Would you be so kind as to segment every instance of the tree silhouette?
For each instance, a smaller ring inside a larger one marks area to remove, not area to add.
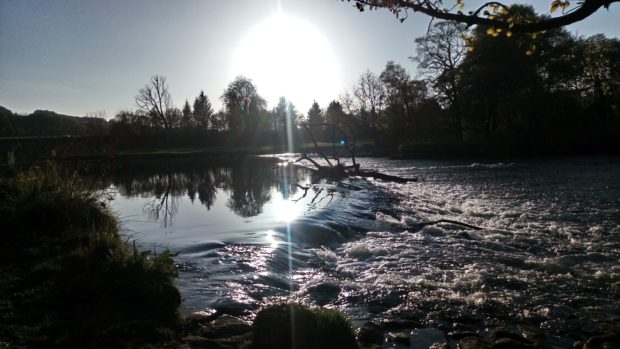
[[[438,0],[355,0],[356,7],[360,11],[367,9],[386,8],[402,21],[406,19],[410,11],[422,13],[434,18],[462,23],[469,26],[476,25],[481,25],[501,30],[505,32],[539,32],[568,25],[583,20],[597,11],[602,7],[608,9],[611,4],[620,0],[587,0],[571,2],[567,0],[549,0],[551,14],[561,9],[561,15],[554,17],[545,16],[532,19],[527,19],[512,13],[513,2],[486,2],[482,6],[466,8],[466,0],[457,0],[453,2]]]
[[[167,130],[171,129],[173,126],[173,122],[170,118],[175,116],[171,111],[173,107],[168,85],[166,81],[166,77],[161,75],[153,75],[149,83],[142,88],[138,90],[138,94],[135,98],[136,104],[141,111],[153,118],[155,124]]]
[[[460,91],[457,85],[458,83],[459,65],[467,53],[466,43],[462,39],[466,32],[464,26],[451,22],[446,21],[436,23],[425,36],[415,39],[417,56],[410,58],[418,63],[419,70],[429,83],[441,104],[445,107],[449,108],[452,116],[452,127],[460,139],[462,136],[462,126],[461,113],[457,110]]]
[[[192,110],[186,98],[182,111],[182,114],[181,127],[188,128],[192,127],[194,124],[193,115]]]
[[[319,104],[315,101],[313,101],[313,103],[307,114],[307,121],[309,125],[314,125],[321,124],[325,122],[322,111],[321,110]]]
[[[221,98],[224,103],[228,120],[228,126],[230,130],[238,132],[249,131],[255,131],[260,121],[260,117],[266,105],[266,101],[258,94],[256,88],[250,79],[243,76],[238,76],[226,88]]]
[[[213,121],[213,111],[212,106],[208,98],[202,90],[201,90],[199,95],[196,98],[193,105],[194,109],[194,122],[196,126],[200,129],[205,130],[212,127]]]
[[[380,114],[383,107],[384,98],[381,80],[377,75],[368,70],[366,72],[362,73],[353,92],[360,115],[361,119],[360,122],[362,126],[370,130],[375,135],[377,131],[381,126]]]

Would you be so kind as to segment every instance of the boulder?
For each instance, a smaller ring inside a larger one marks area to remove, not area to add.
[[[366,322],[358,331],[357,335],[357,339],[359,343],[366,344],[379,344],[379,345],[383,342],[384,338],[384,328],[380,325],[373,322]]]

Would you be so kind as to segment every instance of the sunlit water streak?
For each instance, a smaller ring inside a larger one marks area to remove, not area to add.
[[[208,209],[181,189],[176,197],[176,212],[172,226],[164,227],[146,214],[141,222],[134,218],[154,199],[150,194],[120,195],[113,205],[122,217],[132,217],[124,225],[136,233],[144,245],[155,244],[181,252],[177,259],[180,269],[179,286],[183,294],[185,311],[212,309],[250,318],[263,303],[284,298],[341,309],[359,323],[371,319],[409,318],[445,330],[473,330],[503,324],[544,328],[559,345],[568,332],[579,338],[617,328],[620,318],[620,158],[584,158],[578,159],[492,163],[359,159],[363,167],[403,176],[418,176],[424,180],[418,183],[394,184],[356,178],[336,183],[313,180],[308,172],[292,166],[279,166],[268,170],[261,190],[234,187],[234,180],[215,185],[215,199]],[[440,219],[451,219],[483,227],[480,231],[444,224],[421,227],[420,223]],[[239,184],[249,181],[233,175]]]

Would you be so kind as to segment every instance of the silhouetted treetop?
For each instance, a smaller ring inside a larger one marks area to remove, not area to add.
[[[407,18],[410,11],[423,13],[431,17],[471,25],[482,25],[505,31],[520,32],[537,32],[565,26],[583,20],[591,15],[602,7],[608,9],[611,4],[620,0],[586,0],[571,2],[567,0],[549,0],[551,14],[556,13],[560,10],[560,14],[554,17],[547,16],[539,17],[534,20],[512,15],[511,8],[515,3],[511,1],[499,2],[493,1],[487,2],[478,7],[465,5],[467,0],[354,0],[357,10],[362,11],[369,9],[386,8],[391,12],[402,22]]]

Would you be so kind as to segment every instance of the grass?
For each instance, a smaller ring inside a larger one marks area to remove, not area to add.
[[[257,315],[252,327],[253,331],[253,340],[249,347],[253,349],[288,349],[292,348],[299,349],[354,349],[358,348],[354,333],[350,323],[343,315],[336,311],[324,308],[312,309],[299,304],[275,304],[262,309]]]
[[[0,271],[3,277],[0,281],[0,341],[12,347],[70,348],[139,347],[169,339],[180,325],[179,307],[181,298],[174,284],[176,273],[171,254],[167,252],[157,255],[147,252],[140,252],[119,233],[118,222],[105,205],[81,186],[76,177],[51,165],[0,178],[0,215],[3,227],[0,236]]]

